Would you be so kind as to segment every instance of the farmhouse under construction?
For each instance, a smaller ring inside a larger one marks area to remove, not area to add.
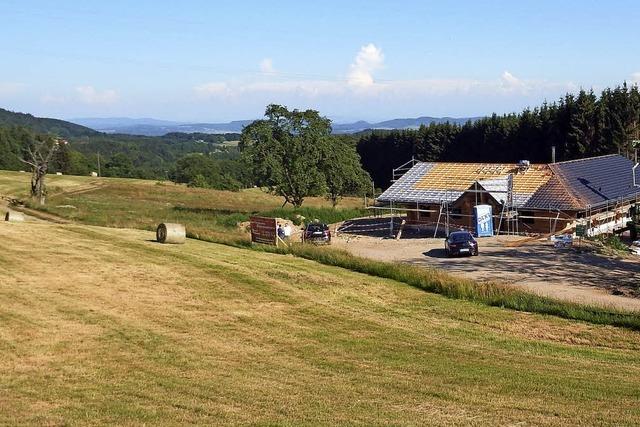
[[[476,226],[474,208],[481,205],[491,206],[493,229],[496,233],[533,234],[555,233],[572,230],[579,224],[584,224],[588,235],[617,231],[626,225],[630,208],[640,202],[640,180],[636,180],[637,171],[634,162],[620,155],[602,156],[548,164],[531,164],[527,161],[511,164],[426,162],[412,161],[394,170],[394,183],[378,197],[376,208],[393,212],[406,211],[408,225],[431,225],[437,227],[460,227],[472,229]]]

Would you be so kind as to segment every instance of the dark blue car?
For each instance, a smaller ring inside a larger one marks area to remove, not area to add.
[[[449,234],[449,235],[445,240],[445,249],[448,256],[463,255],[478,256],[478,243],[470,232],[466,231],[457,231]]]

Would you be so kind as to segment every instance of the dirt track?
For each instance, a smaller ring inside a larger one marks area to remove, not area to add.
[[[343,235],[334,239],[334,245],[361,256],[379,260],[404,262],[422,266],[442,268],[452,273],[482,281],[491,281],[516,285],[541,294],[582,303],[636,310],[640,310],[640,261],[605,257],[591,252],[580,252],[574,249],[555,249],[550,242],[537,241],[515,248],[504,247],[507,237],[479,239],[480,257],[447,258],[445,253],[443,238],[403,238],[399,240],[365,236],[349,236]]]

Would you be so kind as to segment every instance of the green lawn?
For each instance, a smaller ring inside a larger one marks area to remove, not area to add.
[[[378,278],[285,255],[256,252],[192,240],[177,246],[155,244],[151,232],[41,223],[0,223],[0,425],[42,424],[46,425],[239,424],[284,425],[388,424],[491,425],[639,425],[640,419],[640,332],[506,310],[433,295],[391,280]]]
[[[240,233],[237,224],[248,220],[251,213],[293,219],[299,214],[309,218],[332,223],[355,217],[366,215],[361,198],[344,198],[337,209],[333,209],[327,199],[316,197],[307,198],[301,210],[295,210],[289,206],[282,208],[283,199],[256,188],[248,189],[237,192],[192,188],[167,182],[114,178],[97,178],[48,175],[47,180],[49,191],[46,206],[31,204],[33,208],[42,209],[59,216],[87,224],[125,228],[154,229],[160,222],[177,222],[186,224],[189,234],[208,236],[233,235],[247,237]],[[0,171],[0,193],[26,200],[30,174],[14,172]]]

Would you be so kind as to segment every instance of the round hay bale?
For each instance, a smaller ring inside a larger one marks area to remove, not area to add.
[[[24,222],[25,220],[24,214],[20,212],[10,211],[8,211],[5,216],[5,221],[14,222]]]
[[[157,241],[160,243],[177,244],[181,244],[185,243],[186,239],[186,233],[185,226],[181,224],[173,223],[161,223],[157,228],[156,233]]]

